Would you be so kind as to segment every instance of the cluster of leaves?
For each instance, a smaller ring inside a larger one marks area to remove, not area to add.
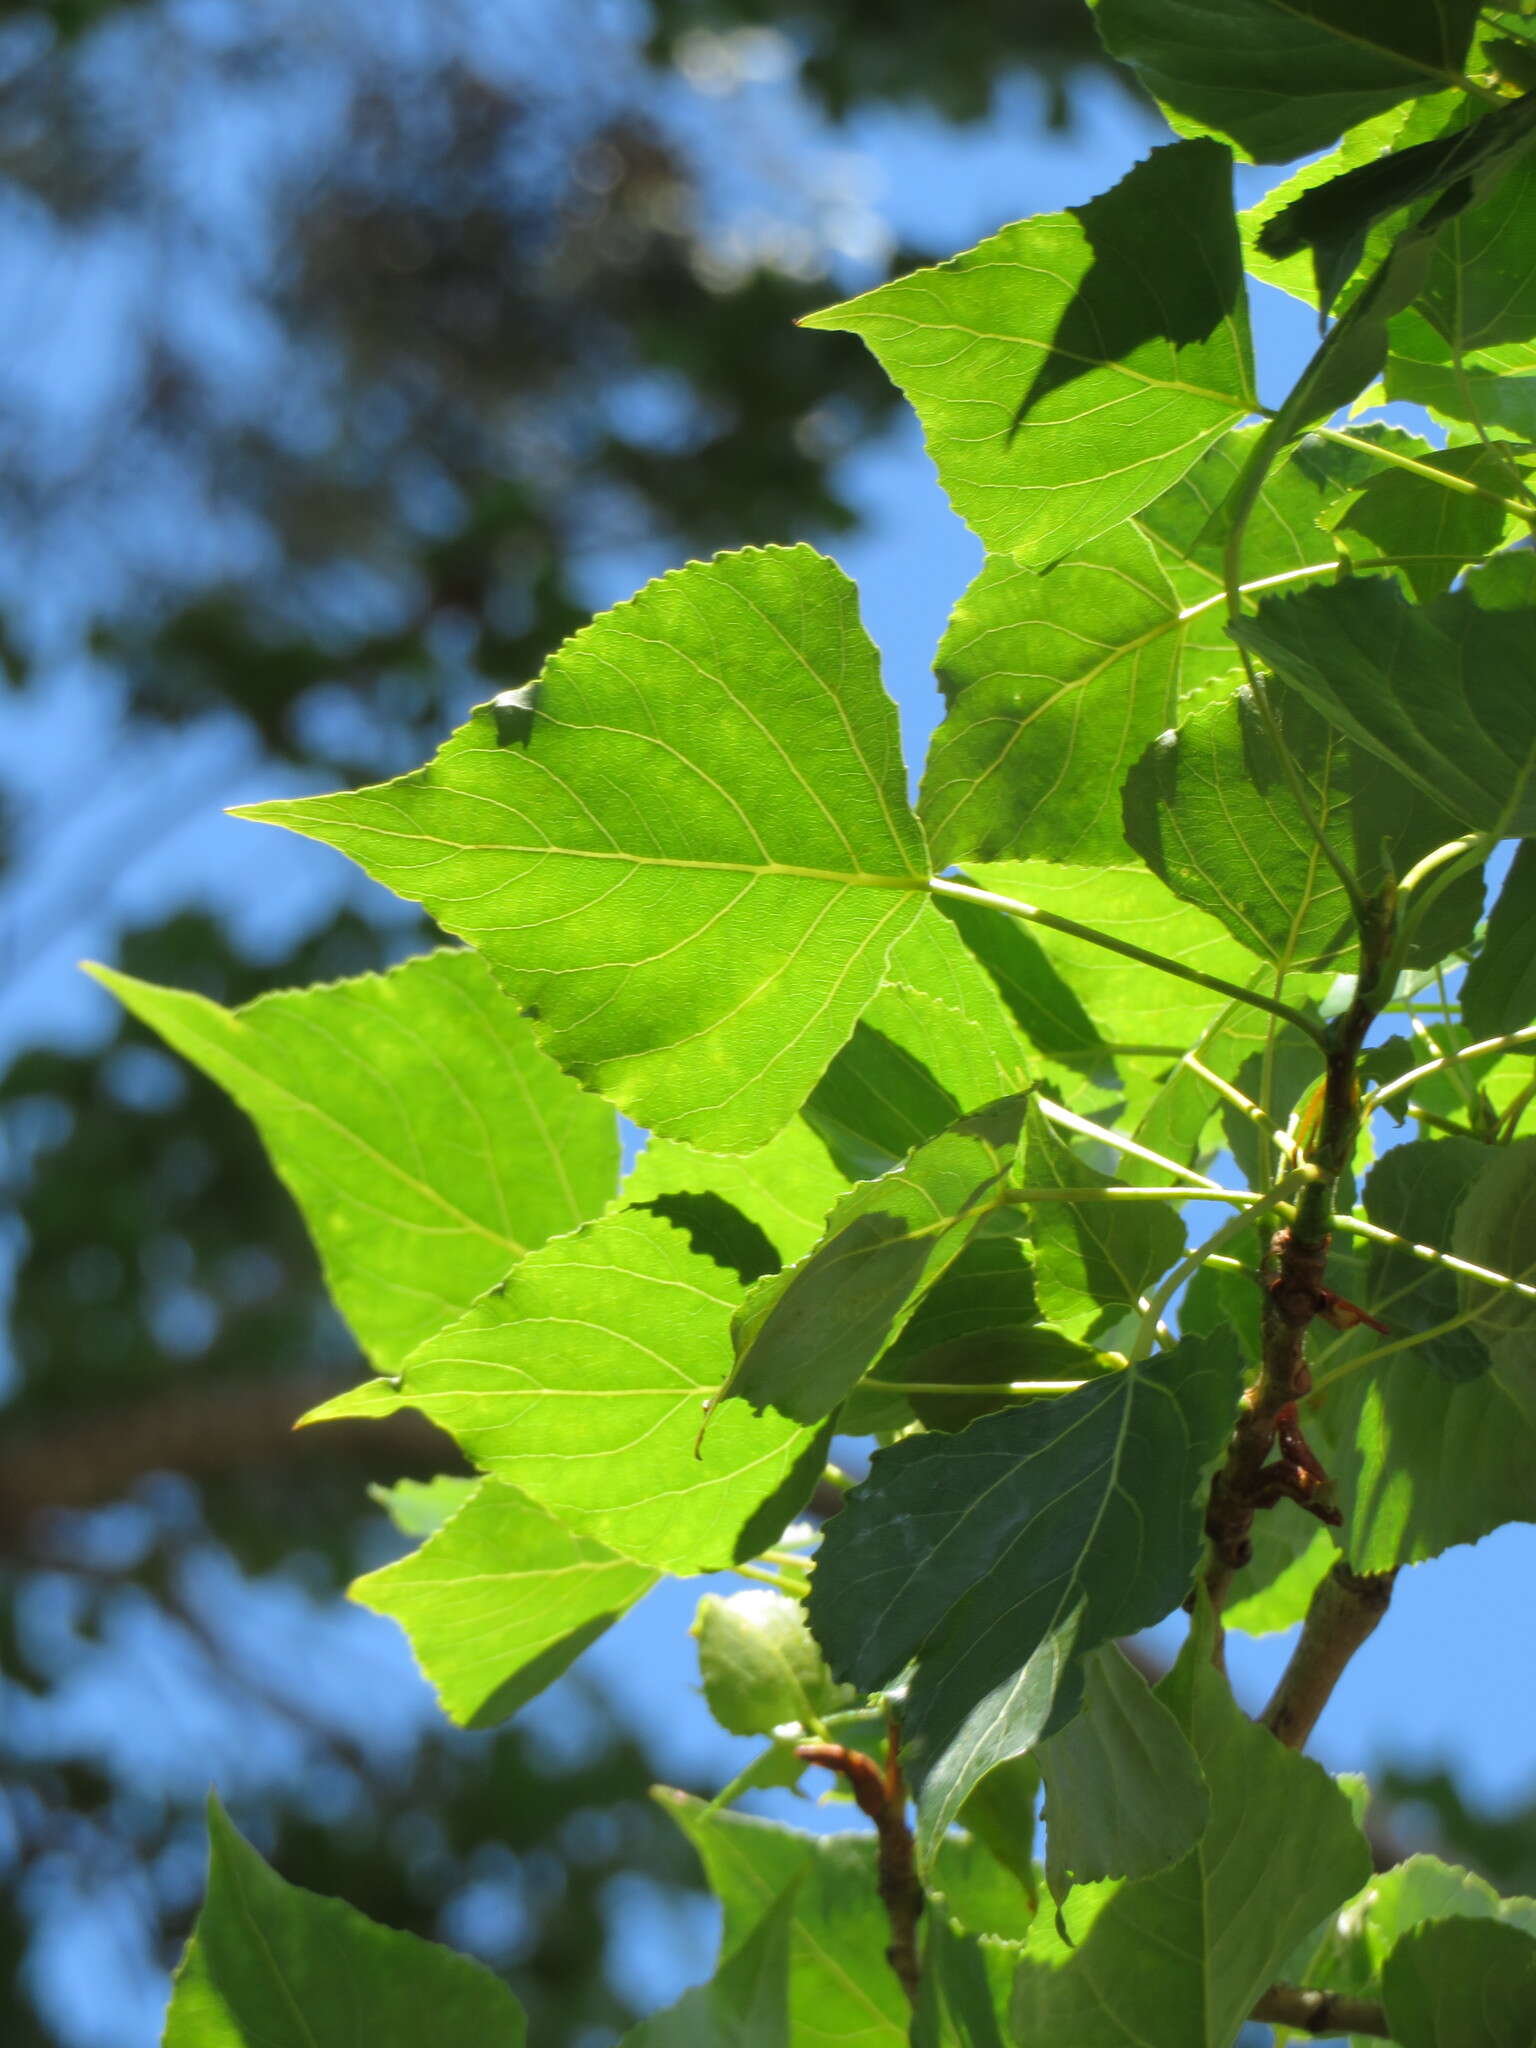
[[[664,1576],[735,1569],[764,1585],[702,1605],[697,1630],[706,1693],[725,1727],[764,1738],[760,1760],[712,1806],[667,1798],[727,1910],[719,1974],[629,2040],[1227,2047],[1250,2015],[1430,2048],[1529,2040],[1536,2025],[1536,1908],[1424,1858],[1373,1879],[1356,1793],[1239,1711],[1217,1664],[1219,1627],[1323,1626],[1339,1595],[1530,1513],[1536,1301],[1533,865],[1522,842],[1483,924],[1483,867],[1502,840],[1536,837],[1536,568],[1528,409],[1536,367],[1536,139],[1523,90],[1536,45],[1520,12],[1437,0],[1366,9],[1337,0],[1099,0],[1105,45],[1137,68],[1181,135],[1091,204],[1028,222],[806,323],[861,335],[917,411],[944,489],[989,552],[937,655],[947,708],[911,809],[895,722],[850,584],[811,548],[749,548],[669,573],[568,639],[533,682],[503,690],[415,772],[359,792],[255,805],[247,814],[332,845],[465,943],[394,970],[229,1008],[104,970],[106,983],[254,1118],[377,1376],[309,1419],[428,1415],[475,1469],[392,1500],[421,1547],[352,1589],[401,1623],[451,1717],[478,1726],[513,1712]],[[516,2004],[472,1967],[282,1885],[215,1816],[213,1884],[172,2004],[169,2041],[340,2040],[362,2012],[382,2039],[519,2040]],[[1277,407],[1259,401],[1244,268],[1318,306],[1323,340]],[[732,1813],[735,1796],[824,1765],[843,1776],[876,1832],[805,1836]],[[803,1522],[835,1429],[881,1445],[818,1542]],[[1193,1600],[1180,1661],[1153,1691],[1114,1645]],[[1232,211],[1232,151],[1269,163],[1328,149],[1248,217]],[[1329,424],[1377,386],[1432,410],[1443,447],[1388,426]],[[650,1138],[619,1185],[619,1114]],[[1043,1783],[1048,1837],[1036,1875],[1032,1813]]]

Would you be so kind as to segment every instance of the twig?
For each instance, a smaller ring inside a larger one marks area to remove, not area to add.
[[[1253,2021],[1286,2027],[1296,2032],[1317,2036],[1351,2035],[1390,2038],[1385,2011],[1380,2003],[1348,1993],[1308,1989],[1277,1983],[1259,1999],[1251,2015]]]
[[[1341,1561],[1318,1585],[1311,1600],[1302,1633],[1272,1697],[1259,1719],[1286,1747],[1302,1749],[1351,1658],[1380,1624],[1390,1602],[1396,1572],[1357,1574]]]
[[[910,2003],[916,2005],[921,1977],[916,1928],[924,1907],[924,1893],[915,1871],[913,1837],[906,1816],[906,1795],[900,1763],[899,1728],[893,1717],[888,1719],[888,1759],[884,1769],[870,1756],[835,1743],[815,1742],[798,1745],[796,1753],[803,1762],[822,1766],[844,1777],[860,1810],[874,1823],[877,1831],[877,1887],[893,1937],[884,1954]]]

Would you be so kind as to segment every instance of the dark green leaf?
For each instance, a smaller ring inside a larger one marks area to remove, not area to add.
[[[1197,1848],[1165,1872],[1105,1890],[1088,1925],[1076,1925],[1077,1947],[1050,1966],[1027,1958],[1016,1983],[1014,2018],[1017,2040],[1084,2048],[1229,2048],[1254,2003],[1296,1943],[1367,1878],[1370,1854],[1338,1787],[1316,1763],[1285,1748],[1243,1714],[1210,1659],[1209,1641],[1198,1628],[1158,1695],[1184,1728],[1209,1788],[1212,1814]]]
[[[450,2048],[521,2048],[526,2039],[524,2014],[506,1986],[486,1968],[437,1944],[375,1924],[344,1903],[287,1884],[245,1843],[214,1800],[209,1811],[211,1854],[208,1893],[177,1978],[164,2033],[164,2048],[360,2048],[418,2048],[428,2040]]]
[[[1166,1353],[1075,1391],[984,1418],[958,1434],[915,1436],[875,1455],[868,1478],[828,1526],[810,1597],[812,1625],[835,1673],[869,1691],[893,1680],[915,1656],[919,1663],[904,1713],[906,1752],[921,1781],[921,1837],[927,1856],[986,1772],[1033,1746],[1080,1697],[1077,1655],[1158,1619],[1181,1600],[1199,1552],[1200,1489],[1230,1430],[1241,1370],[1236,1348],[1225,1333],[1209,1340],[1186,1339]]]
[[[877,656],[858,619],[854,589],[831,561],[800,547],[744,550],[668,573],[575,635],[546,663],[515,741],[499,733],[494,707],[482,707],[424,769],[371,791],[257,805],[245,813],[331,843],[477,947],[533,1018],[547,1053],[649,1128],[715,1150],[754,1151],[789,1120],[880,984],[890,947],[920,913],[929,874],[920,832],[907,807],[895,712],[880,686]]]
[[[737,1276],[691,1247],[687,1234],[645,1210],[625,1209],[545,1247],[513,1269],[505,1286],[411,1356],[398,1391],[379,1381],[325,1404],[310,1420],[417,1407],[452,1434],[477,1464],[526,1492],[560,1521],[639,1563],[681,1573],[723,1566],[772,1543],[808,1495],[822,1455],[815,1437],[778,1416],[754,1416],[740,1403],[715,1416],[695,1455],[706,1406],[730,1368],[730,1318],[743,1296]]]
[[[1464,586],[1423,607],[1411,605],[1383,579],[1369,576],[1266,600],[1234,629],[1325,717],[1363,747],[1371,749],[1468,828],[1536,833],[1536,699],[1528,684],[1536,663],[1536,558],[1509,557],[1469,575]]]
[[[770,1734],[778,1727],[795,1722],[807,1728],[824,1715],[853,1704],[856,1694],[833,1683],[809,1630],[801,1604],[767,1588],[753,1588],[728,1596],[704,1595],[693,1625],[705,1698],[715,1721],[734,1735]]]
[[[943,1275],[988,1215],[996,1212],[1014,1163],[1026,1098],[1017,1095],[973,1113],[918,1149],[903,1168],[852,1190],[832,1212],[822,1244],[797,1267],[760,1282],[744,1303],[734,1325],[737,1364],[720,1398],[739,1397],[760,1413],[767,1408],[809,1424],[831,1413],[900,1331],[923,1294]]]
[[[921,1988],[911,2036],[912,2048],[1008,2048],[1010,2037],[1007,2024],[1008,1994],[1014,1960],[1011,1952],[980,1940],[952,1922],[943,1910],[929,1910],[924,1921]]]
[[[257,1124],[277,1170],[303,1211],[336,1300],[379,1370],[395,1370],[416,1344],[462,1311],[525,1253],[598,1214],[615,1193],[619,1144],[613,1112],[577,1088],[539,1051],[532,1031],[474,953],[441,951],[381,975],[270,995],[230,1012],[194,994],[157,988],[103,968],[95,972],[126,1006],[223,1087]]]
[[[1521,1288],[1495,1288],[1464,1274],[1460,1278],[1461,1304],[1474,1315],[1474,1326],[1498,1362],[1530,1366],[1536,1358],[1536,1299],[1532,1299],[1536,1281],[1536,1137],[1522,1137],[1504,1146],[1486,1148],[1484,1163],[1455,1214],[1451,1244],[1460,1258],[1524,1284]]]
[[[1230,159],[1216,144],[1198,141],[1157,151],[1109,192],[1084,206],[1009,226],[972,251],[817,314],[801,324],[861,334],[914,406],[947,495],[992,552],[1043,567],[1130,516],[1178,479],[1215,438],[1251,410],[1254,402],[1246,303],[1231,203]]]
[[[1096,0],[1099,29],[1111,53],[1133,66],[1154,96],[1187,123],[1226,135],[1258,162],[1279,162],[1328,147],[1342,132],[1404,100],[1458,83],[1479,9],[1476,0],[1171,0]]]
[[[1504,1035],[1536,1022],[1536,843],[1528,841],[1519,846],[1495,902],[1481,949],[1469,968],[1460,993],[1463,1019],[1473,1041]]]
[[[1370,1219],[1413,1243],[1449,1247],[1455,1216],[1491,1159],[1489,1148],[1469,1138],[1439,1137],[1396,1146],[1386,1152],[1365,1181],[1364,1206]],[[1453,1270],[1423,1262],[1404,1249],[1376,1243],[1370,1251],[1367,1307],[1397,1335],[1425,1333],[1457,1320],[1462,1304]],[[1412,1356],[1456,1381],[1486,1373],[1493,1361],[1475,1327],[1465,1324],[1432,1337],[1416,1348]]]
[[[1351,952],[1357,942],[1356,922],[1341,880],[1320,849],[1253,693],[1246,686],[1224,701],[1206,705],[1156,742],[1133,770],[1124,789],[1126,835],[1133,847],[1177,894],[1219,918],[1247,947],[1282,973],[1322,967]],[[1459,824],[1370,752],[1353,747],[1303,701],[1286,696],[1278,715],[1285,751],[1307,796],[1307,808],[1340,859],[1368,890],[1380,886],[1383,860],[1400,875],[1421,855],[1457,836]],[[1418,934],[1415,958],[1438,959],[1471,937],[1481,906],[1481,876],[1471,872],[1436,902],[1431,920]]]
[[[1037,1871],[1033,1858],[1041,1774],[1034,1756],[1012,1758],[986,1775],[971,1792],[958,1813],[959,1823],[981,1843],[995,1862],[1014,1876],[1033,1912],[1038,1899]],[[952,1867],[951,1850],[957,1837],[949,1837],[938,1859],[936,1883],[946,1884]],[[1008,1932],[1006,1926],[980,1927],[974,1920],[966,1922],[978,1931]],[[966,1920],[962,1897],[955,1900],[961,1919]],[[953,1886],[946,1895],[956,1898]]]
[[[1363,564],[1384,558],[1399,566],[1403,578],[1414,598],[1425,603],[1447,591],[1464,566],[1493,552],[1503,543],[1512,522],[1502,506],[1492,498],[1455,491],[1413,472],[1399,467],[1380,470],[1351,502],[1334,527],[1335,536],[1352,559]],[[1433,472],[1476,484],[1481,490],[1503,496],[1512,494],[1512,458],[1507,446],[1479,444],[1442,450],[1425,449],[1419,458]]]
[[[1085,1657],[1082,1711],[1039,1746],[1038,1763],[1045,1787],[1046,1869],[1052,1893],[1059,1901],[1075,1883],[1148,1876],[1187,1856],[1204,1830],[1210,1814],[1210,1801],[1197,1759],[1180,1724],[1118,1648],[1110,1645]]]
[[[1084,1200],[1045,1199],[1030,1206],[1029,1214],[1036,1259],[1036,1288],[1043,1315],[1070,1335],[1081,1336],[1135,1308],[1148,1283],[1175,1263],[1185,1248],[1185,1228],[1176,1207],[1170,1203],[1092,1198],[1117,1183],[1081,1161],[1033,1102],[1026,1117],[1022,1177],[1027,1187],[1084,1191]]]
[[[413,1554],[353,1582],[348,1597],[398,1621],[448,1714],[463,1726],[489,1726],[508,1717],[563,1673],[585,1649],[656,1583],[658,1573],[561,1524],[514,1487],[490,1478]]]
[[[1491,1920],[1457,1917],[1424,1923],[1407,1934],[1392,1951],[1383,1970],[1382,1989],[1392,2037],[1403,2048],[1529,2048],[1536,2035],[1536,1939],[1520,1929]]]

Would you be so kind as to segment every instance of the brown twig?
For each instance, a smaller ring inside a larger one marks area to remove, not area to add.
[[[1350,1659],[1376,1629],[1390,1602],[1396,1572],[1358,1575],[1341,1562],[1320,1582],[1313,1595],[1301,1635],[1273,1695],[1259,1719],[1285,1746],[1302,1749]]]
[[[884,1769],[870,1756],[835,1743],[813,1742],[798,1745],[797,1754],[803,1762],[820,1765],[845,1777],[858,1808],[874,1822],[877,1832],[877,1887],[893,1936],[884,1953],[909,2002],[915,2006],[921,1981],[916,1929],[924,1907],[924,1893],[915,1871],[913,1840],[906,1816],[906,1794],[900,1763],[899,1728],[893,1718],[888,1721],[888,1760]]]
[[[1304,1989],[1279,1983],[1264,1994],[1250,2014],[1254,2021],[1287,2027],[1293,2031],[1313,2035],[1360,2035],[1390,2038],[1385,2011],[1379,2002],[1340,1992]]]
[[[1315,1317],[1335,1318],[1341,1301],[1326,1285],[1334,1189],[1352,1156],[1360,1115],[1357,1064],[1367,1031],[1390,992],[1389,968],[1395,925],[1392,891],[1373,901],[1361,934],[1360,969],[1355,997],[1347,1010],[1329,1026],[1325,1071],[1315,1104],[1301,1125],[1313,1127],[1306,1159],[1320,1171],[1299,1193],[1292,1223],[1272,1238],[1261,1325],[1259,1374],[1244,1396],[1225,1460],[1212,1483],[1205,1525],[1211,1548],[1205,1581],[1218,1617],[1230,1580],[1250,1559],[1254,1513],[1287,1497],[1326,1523],[1340,1520],[1329,1496],[1327,1476],[1303,1435],[1298,1405],[1312,1387],[1304,1350],[1307,1331]]]

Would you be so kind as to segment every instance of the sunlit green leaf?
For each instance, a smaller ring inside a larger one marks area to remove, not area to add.
[[[1217,145],[1199,141],[1156,151],[1109,192],[1081,207],[1015,224],[947,263],[903,277],[801,323],[860,334],[914,406],[950,502],[993,552],[1043,567],[1130,516],[1178,479],[1212,440],[1252,409],[1252,368],[1242,276],[1231,206],[1229,158]]]
[[[511,1485],[487,1478],[451,1518],[411,1555],[353,1582],[348,1597],[398,1621],[447,1712],[462,1725],[488,1726],[509,1716],[551,1682],[656,1582],[658,1573],[563,1525]]]
[[[346,1904],[287,1884],[244,1842],[215,1801],[210,1804],[211,1861],[207,1896],[177,1976],[164,2035],[164,2048],[359,2048],[415,2048],[428,2039],[449,2048],[521,2048],[526,2038],[524,2013],[504,1984],[486,1968],[437,1944],[375,1924]]]
[[[1256,1517],[1252,1534],[1253,1554],[1248,1565],[1236,1574],[1230,1594],[1223,1605],[1223,1626],[1256,1637],[1284,1631],[1303,1621],[1315,1589],[1339,1560],[1339,1549],[1329,1530],[1286,1504],[1279,1504],[1274,1510]]]
[[[232,1012],[194,994],[155,987],[103,968],[94,971],[128,1008],[219,1083],[255,1121],[276,1167],[303,1211],[338,1304],[380,1370],[395,1370],[414,1345],[468,1306],[526,1252],[599,1213],[615,1191],[619,1144],[613,1112],[572,1084],[538,1049],[531,1029],[474,954],[443,950],[381,975],[266,996]]]
[[[1084,1658],[1084,1698],[1080,1713],[1040,1745],[1037,1757],[1046,1792],[1046,1869],[1052,1891],[1059,1899],[1074,1883],[1147,1876],[1187,1856],[1208,1823],[1210,1802],[1199,1764],[1181,1725],[1122,1652],[1111,1645]]]
[[[708,1594],[701,1600],[693,1627],[706,1703],[717,1722],[734,1735],[767,1734],[788,1722],[810,1727],[818,1718],[854,1703],[855,1693],[832,1682],[820,1652],[809,1631],[801,1604],[769,1589],[755,1587],[727,1596]]]
[[[1426,476],[1398,467],[1380,469],[1351,502],[1334,526],[1335,537],[1352,559],[1363,564],[1384,559],[1398,566],[1413,597],[1424,603],[1446,592],[1465,565],[1494,552],[1508,536],[1513,523],[1496,497],[1515,495],[1520,474],[1507,445],[1494,443],[1439,450],[1425,447],[1418,459],[1432,472],[1477,486],[1484,496],[1451,489]]]
[[[802,1256],[821,1236],[827,1215],[847,1186],[846,1177],[835,1168],[821,1139],[798,1118],[758,1151],[744,1156],[705,1153],[672,1140],[652,1138],[623,1185],[624,1200],[635,1206],[678,1194],[717,1195],[760,1228],[785,1263]]]
[[[730,1319],[743,1294],[737,1276],[692,1248],[686,1233],[647,1211],[625,1209],[545,1247],[513,1270],[505,1286],[411,1355],[398,1390],[377,1382],[324,1405],[310,1420],[417,1407],[452,1434],[477,1464],[526,1493],[563,1523],[639,1563],[681,1573],[723,1566],[772,1542],[808,1496],[821,1453],[812,1434],[777,1415],[754,1416],[742,1402],[725,1406],[694,1453],[707,1402],[730,1369]]]
[[[1095,0],[1100,31],[1111,53],[1134,67],[1148,90],[1185,123],[1226,135],[1258,162],[1279,162],[1328,147],[1342,132],[1404,100],[1458,83],[1478,11],[1477,0],[1173,0]]]
[[[1200,1491],[1231,1426],[1241,1363],[1228,1335],[1208,1339],[1184,1339],[1170,1351],[1072,1392],[985,1417],[957,1435],[922,1434],[875,1454],[869,1476],[827,1528],[810,1598],[811,1623],[835,1674],[869,1690],[893,1680],[914,1657],[918,1660],[904,1715],[906,1754],[920,1780],[920,1836],[928,1856],[974,1786],[994,1767],[1029,1748],[1078,1704],[1081,1653],[1160,1618],[1181,1600],[1200,1549]]]
[[[924,1292],[944,1274],[984,1220],[999,1207],[1015,1158],[1026,1098],[1016,1095],[971,1114],[919,1148],[903,1168],[853,1189],[832,1212],[822,1244],[799,1266],[760,1282],[742,1306],[734,1327],[738,1361],[721,1399],[724,1408],[738,1397],[760,1412],[768,1407],[808,1425],[831,1413],[899,1332]]]
[[[807,547],[744,550],[668,573],[564,643],[515,706],[483,706],[423,770],[369,791],[257,805],[244,813],[327,841],[476,946],[531,1015],[548,1054],[649,1128],[714,1150],[753,1151],[785,1125],[882,980],[888,949],[920,912],[928,871],[920,832],[907,807],[896,720],[846,577]]]
[[[1426,1922],[1452,1917],[1502,1920],[1536,1933],[1536,1902],[1528,1899],[1501,1900],[1490,1884],[1470,1871],[1420,1853],[1374,1875],[1362,1891],[1328,1920],[1304,1974],[1308,1985],[1357,1992],[1375,1991],[1388,1956],[1404,1934]]]
[[[480,1482],[471,1477],[441,1475],[426,1482],[404,1479],[389,1486],[375,1485],[369,1488],[370,1495],[384,1508],[398,1529],[410,1538],[423,1539],[435,1533],[463,1506]]]

